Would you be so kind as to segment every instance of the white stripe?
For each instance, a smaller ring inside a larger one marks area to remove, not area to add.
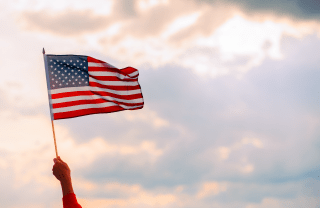
[[[107,63],[102,63],[88,62],[88,67],[100,67],[113,68],[117,68]]]
[[[71,87],[56,89],[50,90],[50,94],[56,94],[69,92],[84,91],[102,92],[107,92],[119,95],[129,95],[140,94],[141,92],[141,90],[139,89],[134,90],[124,91],[113,90],[96,87],[85,86],[83,87]]]
[[[141,98],[129,100],[124,99],[114,98],[110,96],[91,95],[86,95],[88,96],[83,95],[85,96],[77,96],[67,97],[63,98],[51,99],[51,103],[54,104],[67,102],[83,100],[88,100],[103,99],[109,101],[115,101],[127,103],[139,103],[143,102],[143,99]]]
[[[128,75],[131,77],[138,75],[139,73],[140,72],[136,71],[130,74]]]
[[[136,81],[102,81],[95,79],[91,77],[89,77],[89,82],[95,82],[103,85],[114,86],[137,86],[138,84],[138,82]]]
[[[130,74],[131,77],[123,75],[123,74],[118,73],[114,72],[110,72],[96,71],[89,71],[89,75],[94,76],[111,76],[118,77],[120,79],[125,79],[123,78],[130,79],[137,79],[135,78],[130,78],[132,77]]]
[[[136,106],[132,106],[118,105],[114,103],[110,102],[106,103],[94,104],[87,104],[74,106],[61,108],[52,109],[52,112],[55,113],[67,112],[79,110],[85,109],[100,108],[108,107],[113,106],[119,106],[125,109],[131,109],[139,107],[142,107],[143,105]]]

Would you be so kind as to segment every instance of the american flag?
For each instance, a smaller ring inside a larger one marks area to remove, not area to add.
[[[107,113],[125,110],[133,110],[143,108],[144,102],[140,86],[138,82],[139,73],[137,69],[130,67],[119,69],[107,63],[88,56],[74,55],[45,55],[45,60],[49,101],[51,109],[51,116],[53,120],[69,118],[98,113]]]

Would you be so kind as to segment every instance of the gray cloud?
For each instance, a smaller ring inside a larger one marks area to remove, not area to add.
[[[295,19],[301,19],[308,20],[315,19],[319,20],[320,16],[320,5],[318,1],[312,0],[289,0],[291,1],[285,0],[270,1],[260,0],[202,0],[198,1],[195,2],[204,2],[209,3],[214,5],[218,2],[222,2],[228,4],[236,5],[246,12],[250,14],[261,14],[268,13],[274,14],[278,16],[288,16]]]

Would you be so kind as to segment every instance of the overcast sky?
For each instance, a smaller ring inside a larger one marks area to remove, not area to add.
[[[319,4],[312,0],[278,1],[249,0],[71,0],[1,0],[0,5],[0,67],[0,203],[2,208],[62,208],[62,195],[60,185],[51,172],[55,154],[49,112],[42,48],[49,54],[68,54],[87,55],[107,62],[119,68],[130,66],[137,68],[140,73],[139,79],[145,102],[144,108],[140,110],[94,115],[55,121],[59,156],[70,165],[75,193],[83,208],[150,208],[277,208],[320,207],[320,185],[320,68],[320,14]]]

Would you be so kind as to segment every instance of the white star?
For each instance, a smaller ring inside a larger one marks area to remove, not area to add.
[[[53,63],[56,64],[56,62]]]
[[[60,65],[57,66],[60,67]]]
[[[81,73],[84,74],[84,72]]]
[[[72,62],[72,60],[69,61]]]
[[[70,73],[67,74],[70,75]]]
[[[54,80],[54,78],[51,79]]]
[[[63,60],[63,62],[66,62],[66,60]]]
[[[52,86],[55,87],[55,85]]]
[[[81,84],[81,82],[78,83]]]
[[[67,70],[64,71],[67,72]]]
[[[61,75],[64,76],[64,74]]]
[[[64,82],[64,80],[61,81]]]
[[[62,85],[60,84],[59,84],[60,86]]]
[[[71,70],[71,72],[74,72],[74,70]]]
[[[75,84],[73,81],[73,86]]]
[[[57,75],[54,76],[57,77]]]
[[[77,65],[75,63],[72,65]]]
[[[52,62],[52,60],[49,61]]]
[[[74,78],[74,76],[71,77]]]
[[[82,65],[82,64],[83,63],[79,64]]]
[[[53,72],[50,73],[53,74]]]
[[[53,69],[56,70],[56,69],[57,68]]]
[[[75,81],[78,81],[78,79],[75,79]]]
[[[53,68],[52,64],[51,67],[52,68]]]
[[[84,60],[83,62],[85,62]]]
[[[64,78],[67,79],[67,77]]]
[[[68,85],[68,83],[65,84]]]
[[[77,76],[80,78],[82,76]]]
[[[77,73],[74,74],[77,75]]]
[[[60,71],[57,72],[60,73]]]
[[[79,60],[76,61],[79,62]]]
[[[84,81],[84,79],[81,80]]]
[[[86,68],[85,66],[84,69]]]

